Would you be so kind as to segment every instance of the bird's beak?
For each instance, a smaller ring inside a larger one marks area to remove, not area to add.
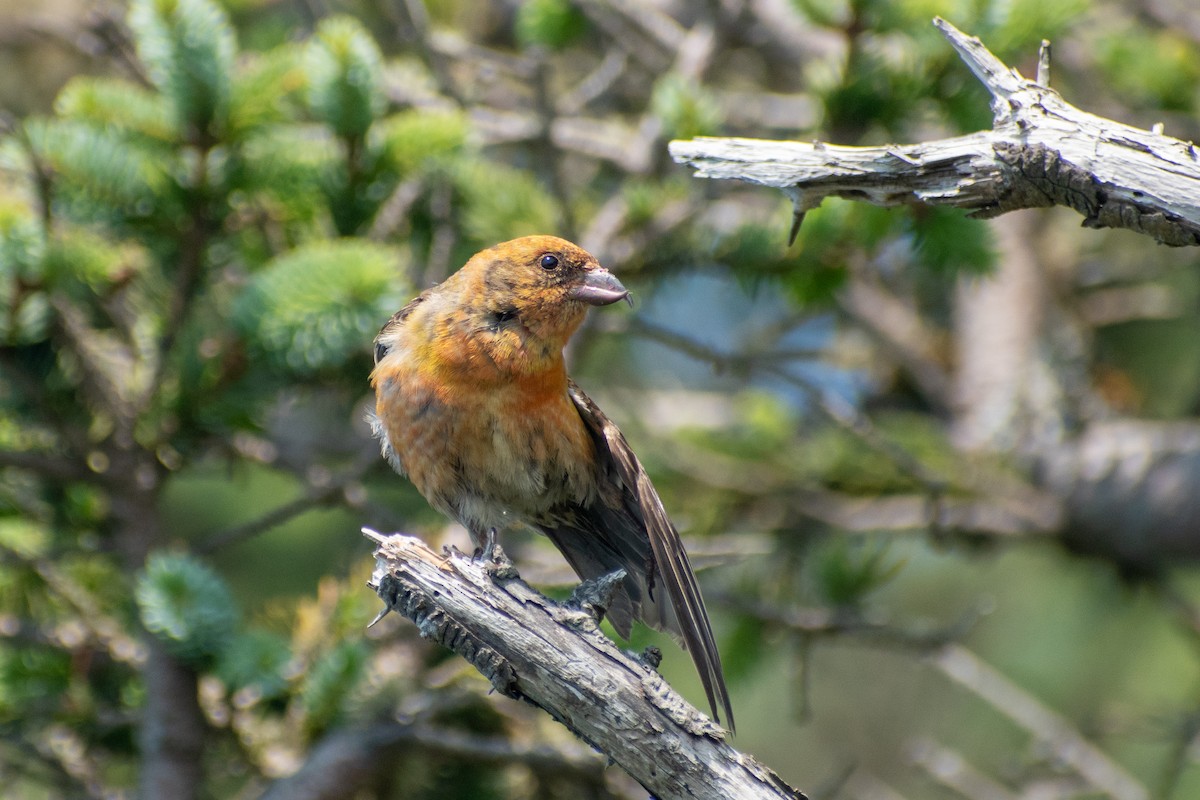
[[[573,286],[569,291],[569,297],[594,306],[608,305],[629,297],[629,292],[613,274],[602,268],[596,268],[586,272],[581,281]]]

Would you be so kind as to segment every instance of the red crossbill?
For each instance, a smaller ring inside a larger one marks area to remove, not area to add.
[[[407,476],[430,504],[466,527],[478,548],[495,541],[496,532],[521,522],[548,536],[583,580],[626,570],[607,615],[620,635],[628,638],[634,618],[673,634],[692,655],[715,717],[723,710],[732,731],[733,716],[720,659],[703,601],[683,545],[646,473],[619,430],[566,374],[562,349],[592,306],[604,306],[628,297],[625,287],[588,253],[570,242],[551,236],[529,236],[504,243],[478,253],[450,278],[413,299],[384,326],[375,341],[375,368],[370,377],[377,396],[375,427],[384,454],[398,471]]]

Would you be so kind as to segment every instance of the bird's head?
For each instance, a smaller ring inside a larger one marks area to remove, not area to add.
[[[464,267],[472,288],[471,305],[484,305],[481,310],[495,333],[513,332],[532,340],[528,344],[540,344],[559,351],[581,323],[589,306],[608,305],[629,297],[629,293],[616,277],[600,265],[594,256],[571,242],[553,236],[539,235],[512,240],[480,252]]]

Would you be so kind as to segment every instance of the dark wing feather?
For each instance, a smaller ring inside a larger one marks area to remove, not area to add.
[[[381,341],[384,335],[396,326],[402,324],[417,306],[426,300],[428,291],[414,298],[392,316],[381,328],[374,341],[374,362],[376,366],[387,354],[387,346]]]
[[[585,579],[608,573],[620,565],[631,575],[624,586],[634,614],[655,627],[674,634],[691,654],[715,717],[720,721],[719,707],[724,710],[730,731],[734,730],[734,719],[717,646],[699,589],[683,544],[646,472],[617,427],[572,380],[568,392],[597,445],[598,456],[617,491],[602,494],[593,507],[574,510],[577,517],[546,531],[574,567]],[[611,609],[610,616],[621,635],[628,635],[628,623],[615,617]],[[598,565],[602,571],[590,575]]]

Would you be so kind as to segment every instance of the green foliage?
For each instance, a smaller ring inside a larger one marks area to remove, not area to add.
[[[135,594],[141,620],[146,630],[158,637],[175,656],[193,665],[204,665],[212,662],[227,646],[237,627],[239,613],[227,586],[221,577],[209,567],[188,555],[159,553],[149,559],[144,570],[138,577]]]
[[[287,43],[262,54],[244,55],[241,68],[233,74],[227,136],[236,141],[244,141],[246,137],[275,125],[286,123],[296,116],[295,112],[308,81],[308,76],[305,70],[305,50],[298,45]]]
[[[469,121],[462,113],[454,111],[427,112],[421,111],[403,111],[381,119],[372,129],[372,146],[379,152],[386,167],[405,177],[415,172],[447,163],[453,157],[462,154],[469,131]]]
[[[57,706],[70,684],[71,672],[71,660],[69,654],[48,648],[24,647],[13,647],[0,650],[0,720],[8,722],[18,719],[32,708]]]
[[[661,209],[671,203],[686,202],[690,185],[680,175],[664,179],[631,178],[622,183],[621,192],[627,208],[626,212],[629,225],[642,225],[650,222]]]
[[[714,96],[702,85],[682,78],[674,73],[669,73],[656,82],[650,101],[650,108],[662,122],[665,136],[672,139],[684,139],[718,133],[722,120],[722,113]]]
[[[69,227],[56,233],[49,243],[42,263],[43,277],[47,288],[62,290],[82,297],[89,293],[103,293],[115,284],[127,282],[147,267],[147,254],[132,241],[114,241],[86,228]]]
[[[806,260],[821,264],[844,265],[849,254],[857,249],[872,252],[899,230],[899,211],[837,198],[827,198],[820,207],[807,212],[796,242],[802,257]]]
[[[236,42],[226,14],[213,0],[132,0],[128,21],[134,33],[138,54],[155,85],[173,108],[181,132],[188,136],[199,134],[214,136],[224,129],[228,116]]]
[[[869,594],[881,588],[894,579],[904,569],[904,560],[892,556],[889,542],[846,536],[835,536],[827,538],[817,553],[816,564],[817,586],[824,602],[840,607],[859,607]]]
[[[1063,0],[1059,2],[1045,2],[1041,0],[996,0],[988,3],[980,21],[985,25],[978,35],[987,37],[989,49],[1010,63],[1013,59],[1028,58],[1036,54],[1041,41],[1045,39],[1053,41],[1067,31],[1090,6],[1089,0]]]
[[[383,98],[380,84],[382,58],[376,43],[356,19],[338,16],[325,19],[320,24],[308,49],[306,63],[309,80],[309,103],[315,115],[329,126],[338,136],[348,139],[360,139],[365,136],[376,116],[383,109]]]
[[[307,674],[302,694],[306,728],[311,732],[318,732],[335,723],[342,712],[349,696],[355,691],[363,674],[367,657],[367,650],[361,642],[343,642],[331,649],[316,661]]]
[[[402,255],[393,248],[363,240],[346,239],[315,242],[295,249],[269,262],[254,278],[234,306],[234,319],[240,330],[278,368],[303,374],[340,365],[356,353],[363,353],[379,328],[407,293],[399,281],[404,272]]]
[[[990,271],[995,261],[993,241],[986,225],[982,221],[969,219],[961,210],[939,207],[916,209],[909,218],[911,225],[917,257],[923,266],[938,272],[957,272],[981,274]]]
[[[71,119],[32,119],[24,125],[36,156],[58,175],[59,196],[74,206],[80,217],[104,207],[128,215],[144,215],[153,210],[160,211],[174,166],[161,153],[142,146],[117,130]]]
[[[745,390],[735,398],[735,423],[713,431],[697,429],[683,431],[683,437],[694,444],[725,454],[752,461],[767,462],[784,452],[787,445],[794,441],[796,434],[796,416],[794,410],[785,405],[778,396],[761,391]]]
[[[249,135],[236,163],[231,163],[230,182],[237,189],[230,199],[231,203],[250,212],[260,206],[297,236],[311,235],[314,224],[329,213],[327,198],[323,193],[328,174],[338,170],[339,153],[335,142],[327,131],[298,128],[294,126],[271,126]]]
[[[166,142],[172,141],[177,135],[171,108],[163,95],[124,80],[107,77],[80,76],[72,79],[61,91],[55,102],[55,110],[58,115],[89,123],[99,128],[118,128],[144,135],[150,139]]]
[[[523,0],[517,11],[515,22],[515,33],[518,41],[524,48],[538,45],[556,49],[565,47],[579,39],[587,31],[587,19],[574,5],[566,0]]]
[[[821,27],[834,28],[844,27],[850,16],[850,2],[846,0],[792,0],[792,5],[809,21]]]
[[[462,202],[461,227],[474,251],[518,236],[542,233],[554,230],[559,216],[550,191],[527,172],[489,160],[466,158],[455,163],[450,177]]]
[[[910,118],[911,111],[925,91],[924,76],[914,58],[915,52],[904,42],[892,42],[883,36],[873,37],[853,54],[857,61],[832,85],[820,87],[820,97],[824,107],[826,128],[837,133],[845,131],[855,134],[870,130],[872,136],[878,136],[877,129],[881,129],[884,135],[899,135]],[[903,34],[894,34],[889,38],[904,39]]]
[[[45,241],[38,222],[25,206],[15,203],[6,203],[0,197],[0,343],[26,343],[42,340],[47,333],[48,311],[44,295],[35,289],[41,278],[41,263],[45,250]]]
[[[43,555],[49,540],[45,530],[34,522],[24,518],[14,516],[10,517],[0,517],[0,550],[12,552],[27,558]]]
[[[288,687],[286,672],[293,655],[287,639],[275,634],[257,629],[237,634],[222,650],[215,670],[218,677],[233,691],[252,688],[259,697],[270,699],[282,695]]]
[[[1167,29],[1152,31],[1137,29],[1111,33],[1100,42],[1100,63],[1111,86],[1131,102],[1143,107],[1187,113],[1194,112],[1198,100],[1197,87],[1200,83],[1200,56],[1195,42],[1178,31]]]
[[[754,673],[770,643],[768,639],[766,627],[759,619],[750,615],[740,615],[734,620],[731,631],[720,640],[720,651],[723,655],[723,664],[727,679],[735,685]]]
[[[475,696],[443,652],[430,653],[407,624],[361,632],[378,604],[358,575],[337,581],[364,513],[418,528],[441,526],[441,517],[375,458],[360,426],[372,336],[402,301],[483,246],[530,232],[594,235],[608,263],[650,293],[664,276],[705,265],[759,290],[745,327],[787,343],[811,327],[827,331],[795,347],[827,348],[815,384],[831,372],[871,414],[882,449],[829,422],[774,380],[808,353],[764,353],[721,373],[703,393],[681,392],[703,423],[636,446],[688,538],[712,531],[755,534],[771,551],[702,576],[748,746],[798,751],[778,703],[797,641],[825,641],[746,610],[786,612],[817,604],[814,619],[864,619],[868,602],[902,622],[906,604],[949,616],[970,605],[966,588],[950,601],[929,575],[966,584],[989,567],[959,559],[914,536],[879,540],[838,531],[809,498],[870,510],[890,495],[924,493],[926,473],[967,495],[966,463],[895,360],[830,311],[848,277],[868,276],[923,318],[940,347],[949,288],[960,275],[985,272],[994,260],[986,227],[953,212],[832,199],[808,213],[794,248],[784,246],[792,208],[777,193],[727,182],[697,182],[665,155],[666,139],[733,130],[743,135],[872,144],[949,135],[991,124],[987,95],[928,22],[941,14],[1025,69],[1040,39],[1065,32],[1084,0],[794,0],[822,45],[799,62],[739,30],[718,37],[700,72],[652,67],[661,55],[635,51],[566,0],[527,0],[502,13],[481,2],[428,2],[433,37],[413,47],[416,28],[388,19],[378,44],[370,31],[385,13],[360,3],[361,21],[336,16],[300,30],[286,7],[268,0],[132,0],[129,19],[142,69],[150,85],[105,76],[70,79],[47,114],[0,128],[0,451],[51,463],[48,472],[0,467],[0,628],[20,627],[0,651],[0,720],[29,742],[60,724],[78,725],[86,763],[100,765],[102,790],[124,793],[138,771],[135,720],[147,705],[129,596],[144,625],[200,678],[213,748],[230,769],[198,790],[214,797],[256,792],[279,747],[298,759],[317,736],[338,726],[429,707],[425,691],[447,692],[431,724],[487,736],[534,738],[519,713]],[[1111,364],[1138,384],[1145,414],[1179,415],[1197,406],[1194,319],[1108,325],[1096,338]],[[1187,113],[1196,106],[1194,49],[1179,31],[1114,28],[1098,38],[1099,72],[1135,103]],[[397,769],[395,795],[435,797],[573,796],[532,771],[472,765],[448,755]],[[601,325],[582,332],[572,368],[597,370],[601,404],[630,432],[635,415],[619,408],[629,336]],[[163,554],[178,541],[209,542],[334,484],[336,504],[213,554],[221,573],[188,556]],[[869,678],[847,693],[827,690],[836,646],[806,662],[816,705],[861,712],[858,688],[891,682],[901,670],[870,671],[857,652],[848,659]],[[1033,576],[1023,567],[999,580],[997,606],[1027,595],[1025,581],[1047,587],[1037,601],[1060,612],[1058,563]],[[550,68],[552,124],[544,136],[522,46]],[[812,128],[783,131],[773,107],[801,99],[823,113]],[[742,24],[704,6],[660,8],[682,30],[701,20]],[[653,157],[632,169],[611,147],[634,135]],[[129,503],[150,496],[135,536],[158,526],[158,538],[129,543]],[[154,550],[140,575],[119,554]],[[1194,291],[1170,282],[1172,298],[1190,309]],[[1146,654],[1162,672],[1192,661]],[[1106,585],[1097,616],[1122,594]],[[292,564],[263,578],[262,560]],[[619,327],[621,311],[592,316]]]

